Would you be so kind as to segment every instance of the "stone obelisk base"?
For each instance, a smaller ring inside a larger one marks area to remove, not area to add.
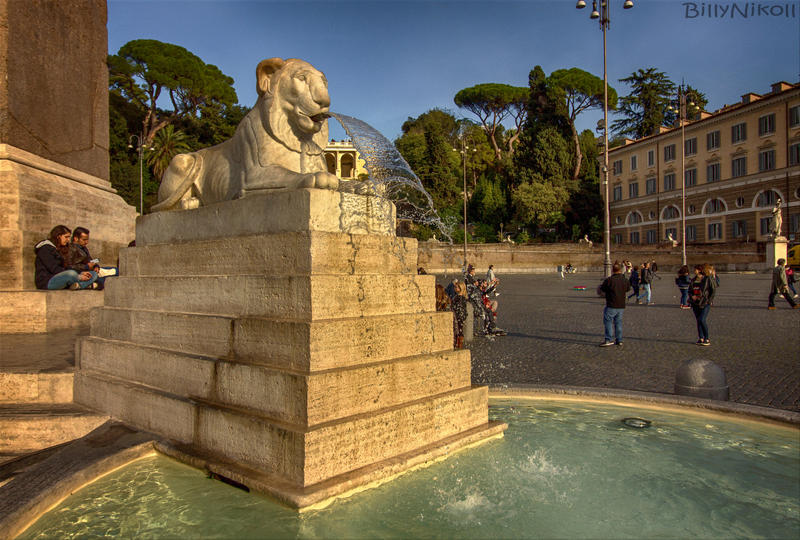
[[[164,438],[162,451],[276,498],[293,507],[304,508],[381,481],[459,449],[502,434],[506,424],[488,421],[488,389],[470,386],[470,351],[453,349],[452,312],[435,312],[434,276],[416,276],[416,240],[394,237],[393,205],[370,197],[319,190],[297,190],[269,194],[192,210],[147,215],[137,221],[137,247],[122,251],[121,276],[107,283],[105,306],[93,313],[91,335],[80,342],[74,400]]]

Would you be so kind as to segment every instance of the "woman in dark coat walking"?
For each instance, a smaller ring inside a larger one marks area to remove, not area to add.
[[[690,302],[697,324],[698,338],[697,345],[706,346],[710,345],[707,317],[711,308],[716,288],[716,283],[713,266],[709,264],[695,266],[695,276],[690,285]]]

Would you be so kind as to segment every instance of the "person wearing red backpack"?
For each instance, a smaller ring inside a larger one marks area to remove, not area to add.
[[[696,319],[698,335],[697,345],[706,346],[710,346],[709,334],[707,322],[707,318],[714,298],[716,287],[716,280],[714,276],[714,268],[709,264],[695,266],[695,276],[689,287],[690,295],[689,301]]]

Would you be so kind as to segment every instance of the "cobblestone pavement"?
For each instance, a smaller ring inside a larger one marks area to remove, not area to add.
[[[472,353],[472,379],[475,384],[523,384],[585,386],[672,393],[676,370],[683,361],[694,358],[708,359],[725,368],[732,401],[800,412],[800,309],[793,311],[782,297],[776,298],[776,311],[767,310],[767,298],[771,277],[765,274],[752,275],[720,274],[721,284],[708,318],[711,347],[696,346],[696,324],[692,311],[678,309],[679,295],[673,275],[664,273],[653,285],[653,306],[629,304],[624,314],[624,347],[597,347],[603,339],[602,312],[605,299],[596,296],[595,289],[602,279],[601,273],[568,274],[564,281],[557,275],[501,275],[498,325],[508,331],[508,336],[492,338],[478,337],[469,345]],[[586,291],[573,291],[575,285],[586,285]]]

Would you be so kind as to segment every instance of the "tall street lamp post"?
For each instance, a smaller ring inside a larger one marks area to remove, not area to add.
[[[607,65],[607,43],[606,34],[610,22],[609,5],[609,0],[600,0],[598,12],[598,2],[594,0],[593,9],[590,15],[590,19],[599,19],[603,36],[604,88],[604,155],[603,178],[604,216],[604,273],[605,277],[611,276],[610,239],[610,212],[609,183],[608,178],[609,172],[608,143],[608,88]],[[624,10],[634,7],[632,0],[626,0],[623,5]],[[578,0],[575,8],[582,9],[586,7],[586,1]]]
[[[466,164],[466,157],[469,150],[475,151],[477,150],[466,145],[465,137],[462,135],[460,138],[462,147],[460,151],[455,149],[453,150],[460,153],[462,158],[463,176],[463,209],[464,231],[463,264],[464,270],[466,273],[467,263],[467,187]]]
[[[670,105],[667,110],[677,113],[681,129],[681,193],[681,200],[682,204],[681,213],[681,224],[682,230],[681,234],[682,256],[682,265],[687,265],[686,244],[686,223],[685,219],[686,193],[685,162],[685,157],[686,151],[685,144],[685,126],[689,109],[693,112],[697,108],[694,102],[690,101],[687,104],[687,98],[685,86],[682,83],[678,90],[677,107]]]
[[[144,215],[143,208],[143,155],[145,150],[153,150],[154,147],[145,148],[144,144],[143,133],[132,135],[129,138],[128,149],[134,149],[133,141],[136,140],[136,148],[138,152],[140,168],[140,176],[139,180],[140,190],[140,215]]]

